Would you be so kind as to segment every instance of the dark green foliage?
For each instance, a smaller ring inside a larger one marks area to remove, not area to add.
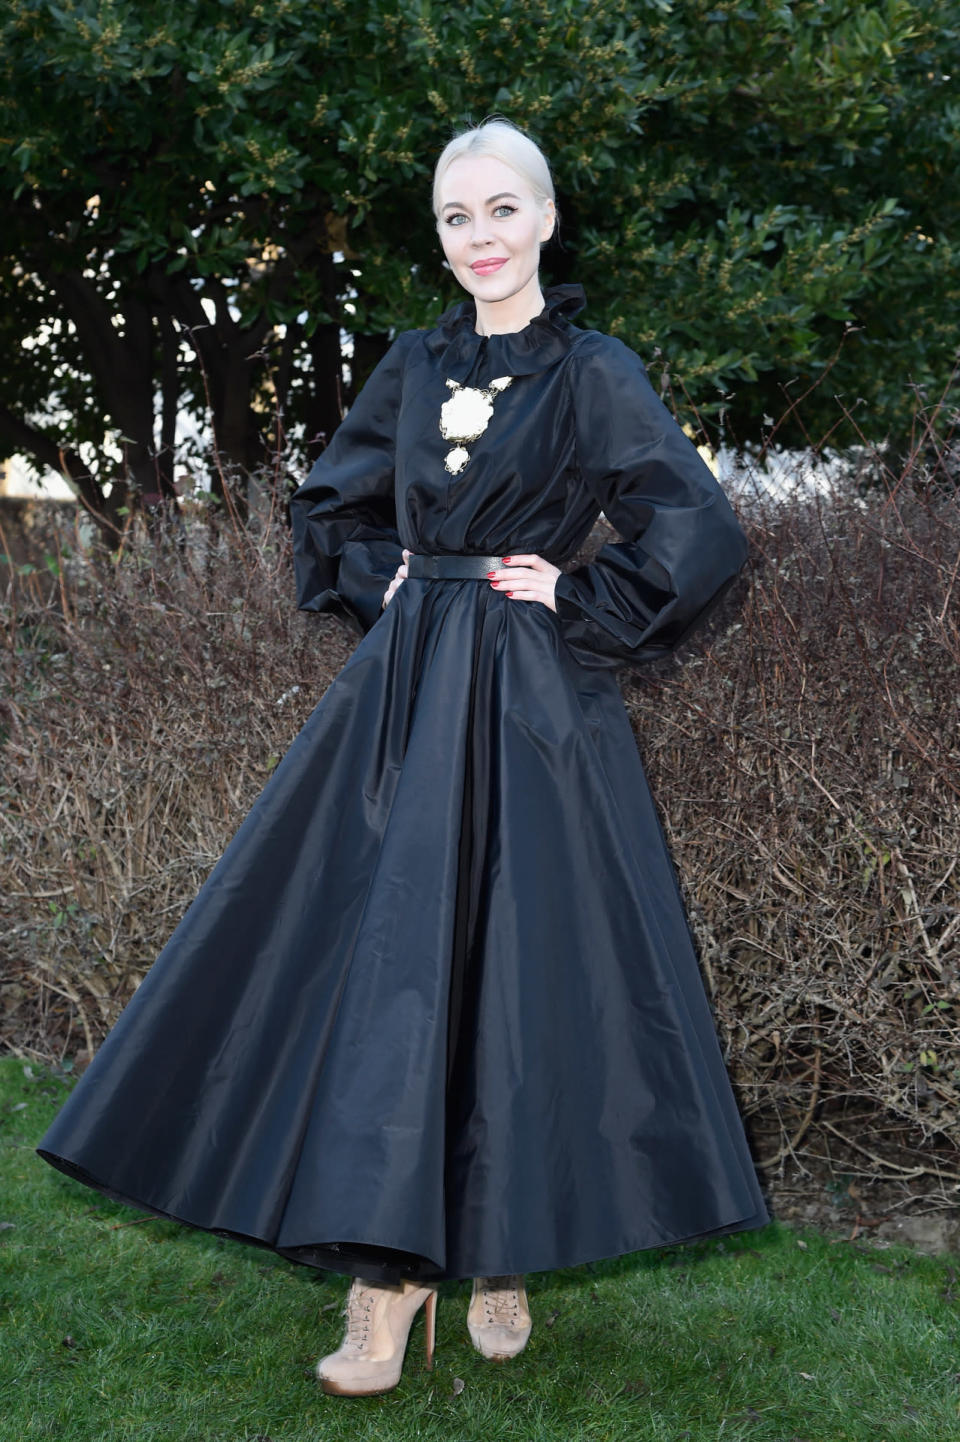
[[[851,7],[846,1],[563,0],[430,6],[429,0],[200,0],[173,7],[155,0],[9,0],[0,23],[0,182],[4,197],[0,324],[0,442],[65,470],[98,506],[105,482],[123,480],[145,495],[172,493],[177,410],[210,415],[221,453],[244,474],[284,430],[303,433],[310,453],[340,415],[339,327],[357,332],[360,379],[394,327],[429,324],[457,292],[442,270],[429,198],[431,165],[452,131],[497,109],[531,130],[547,150],[558,181],[562,243],[545,253],[544,278],[582,280],[590,298],[584,322],[623,336],[709,416],[724,395],[735,435],[756,435],[765,413],[782,414],[782,386],[816,379],[841,349],[810,421],[819,437],[851,408],[873,442],[898,433],[910,408],[912,383],[939,393],[951,372],[958,329],[958,115],[949,78],[960,70],[960,26],[949,0],[888,0]],[[116,520],[127,494],[116,484],[107,507]]]

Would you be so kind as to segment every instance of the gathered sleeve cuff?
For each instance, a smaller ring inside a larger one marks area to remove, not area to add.
[[[747,540],[725,495],[706,463],[656,394],[638,355],[616,338],[595,332],[579,349],[571,372],[579,470],[601,511],[623,539],[603,546],[593,562],[557,577],[554,600],[565,640],[581,664],[593,669],[642,664],[670,653],[706,615],[734,580],[747,558]]]
[[[402,559],[402,544],[398,533],[394,487],[396,427],[400,404],[404,356],[416,331],[401,332],[374,369],[327,446],[290,500],[297,606],[300,610],[332,613],[350,622],[364,635],[378,619],[385,590]]]

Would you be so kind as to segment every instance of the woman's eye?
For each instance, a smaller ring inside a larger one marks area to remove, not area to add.
[[[500,212],[504,212],[509,215],[515,212],[516,208],[514,206],[504,203],[495,208],[494,214]]]
[[[454,213],[446,217],[446,221],[448,225],[452,225],[461,220],[466,220],[466,216],[461,213]]]

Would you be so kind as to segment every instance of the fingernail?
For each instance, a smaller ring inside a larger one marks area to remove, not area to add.
[[[512,596],[513,592],[511,591],[507,591],[505,594],[509,595],[507,596]]]
[[[488,578],[496,577],[497,572],[492,570],[486,573]]]
[[[513,557],[506,556],[502,558],[505,564],[507,564],[511,562],[512,558]]]

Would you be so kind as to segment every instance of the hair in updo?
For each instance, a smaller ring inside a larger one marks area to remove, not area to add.
[[[453,161],[466,155],[494,157],[512,168],[531,188],[538,208],[542,211],[548,199],[555,202],[554,186],[547,160],[540,148],[521,128],[505,118],[491,117],[477,126],[458,133],[446,145],[436,162],[433,184],[433,206],[436,219],[440,219],[439,187],[446,170]]]

